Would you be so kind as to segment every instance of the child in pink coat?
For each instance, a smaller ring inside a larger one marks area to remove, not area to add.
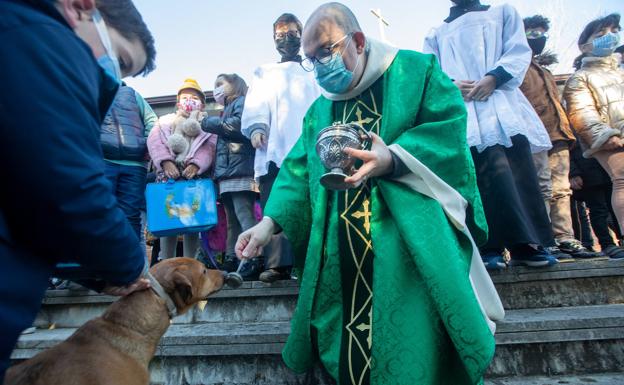
[[[148,151],[158,174],[158,180],[177,179],[191,179],[208,175],[212,168],[215,158],[217,136],[201,130],[200,122],[204,116],[205,96],[201,88],[194,79],[187,79],[178,91],[176,107],[178,111],[161,117],[151,131],[148,138]],[[161,237],[159,260],[175,257],[178,235]],[[183,256],[194,257],[199,247],[199,232],[190,234],[184,234],[183,249]]]

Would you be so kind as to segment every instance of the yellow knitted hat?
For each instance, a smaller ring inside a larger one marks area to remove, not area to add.
[[[196,80],[191,78],[186,78],[188,79],[185,79],[183,84],[179,89],[177,94],[179,98],[180,93],[185,90],[192,90],[197,91],[199,95],[201,100],[205,103],[205,95],[202,89]]]

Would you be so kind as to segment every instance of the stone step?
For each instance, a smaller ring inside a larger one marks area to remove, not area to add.
[[[156,353],[157,356],[174,357],[199,356],[218,356],[279,354],[290,332],[290,322],[285,321],[277,322],[247,323],[232,323],[172,324],[161,340]],[[25,359],[66,339],[78,329],[76,328],[58,328],[50,330],[38,330],[34,333],[21,336],[11,358],[18,359]]]
[[[595,305],[624,303],[624,261],[603,260],[562,263],[553,267],[539,269],[519,267],[510,268],[505,271],[492,273],[492,278],[500,294],[505,308],[510,310],[519,309]],[[210,298],[210,311],[206,312],[196,309],[174,320],[175,323],[218,322],[261,322],[289,320],[295,307],[298,293],[297,281],[292,280],[266,284],[259,282],[247,282],[239,289],[225,289]],[[78,327],[88,320],[101,314],[116,298],[84,290],[49,290],[44,299],[42,309],[35,322],[36,326],[45,328],[53,324],[57,327]]]
[[[624,304],[536,309],[508,310],[505,320],[499,324],[496,335],[497,347],[496,355],[488,371],[489,376],[571,374],[615,372],[624,369]]]
[[[499,324],[496,336],[497,352],[488,373],[489,377],[600,373],[616,372],[624,368],[624,305],[599,305],[595,306],[542,309],[528,309],[508,311],[507,318]],[[250,371],[259,376],[284,379],[285,383],[299,383],[300,379],[283,366],[279,354],[290,330],[289,321],[276,322],[173,324],[162,339],[152,365],[155,383],[175,384],[184,376],[187,382],[207,384],[234,381],[244,384],[249,372],[241,373],[239,368],[256,367]],[[71,327],[51,330],[39,330],[33,334],[21,336],[11,358],[17,360],[25,359],[67,338],[75,329]]]
[[[605,259],[561,263],[551,267],[543,268],[513,267],[500,272],[491,272],[492,279],[501,297],[505,309],[519,309],[595,305],[624,303],[624,260],[618,261]]]
[[[208,298],[208,307],[202,311],[198,306],[173,320],[175,324],[184,324],[213,322],[217,323],[230,322],[257,322],[286,321],[290,320],[297,301],[298,290],[298,283],[294,279],[267,284],[260,282],[246,282],[238,289],[226,288]],[[102,314],[105,309],[117,298],[100,294],[86,290],[49,290],[43,301],[42,308],[35,321],[35,326],[42,328],[47,328],[52,325],[58,328],[78,327],[89,320]]]
[[[546,377],[542,376],[536,377],[520,377],[493,379],[489,379],[485,381],[485,385],[554,385],[558,384],[575,385],[620,385],[624,384],[624,372],[618,373],[610,373],[591,375],[569,376],[558,376]]]

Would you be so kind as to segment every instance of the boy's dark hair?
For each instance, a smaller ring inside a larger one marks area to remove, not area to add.
[[[147,59],[145,65],[138,73],[145,76],[155,69],[155,62],[156,52],[154,39],[142,17],[131,0],[96,0],[96,7],[100,12],[107,26],[115,29],[124,37],[129,40],[139,39],[145,50]]]
[[[301,33],[303,29],[303,25],[299,19],[294,15],[290,13],[285,13],[280,16],[276,20],[273,25],[273,32],[275,35],[275,31],[279,24],[288,24],[292,23],[296,24],[298,31]]]
[[[232,87],[232,94],[228,98],[228,103],[240,96],[245,96],[247,93],[248,87],[246,83],[243,78],[236,74],[221,74],[216,77],[218,78],[222,78],[228,82]]]
[[[624,45],[620,45],[622,46],[617,47],[615,50],[616,53],[619,53],[624,54]]]
[[[547,18],[541,15],[533,15],[535,16],[528,17],[523,19],[525,29],[542,28],[546,31],[548,31],[550,27],[550,20]]]
[[[621,30],[620,21],[620,14],[614,13],[601,18],[595,19],[586,25],[580,36],[578,40],[578,45],[580,46],[587,43],[587,41],[591,35],[600,30],[604,28],[611,27],[615,27]]]

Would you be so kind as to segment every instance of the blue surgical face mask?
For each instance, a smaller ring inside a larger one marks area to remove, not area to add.
[[[610,32],[604,35],[593,40],[592,43],[593,46],[592,53],[595,56],[604,57],[612,55],[617,47],[619,43],[620,38],[618,33]]]
[[[334,94],[339,94],[344,92],[352,82],[354,73],[358,66],[361,58],[358,56],[356,65],[353,71],[349,71],[345,65],[342,56],[342,52],[335,52],[332,56],[329,62],[325,64],[316,63],[315,72],[316,79],[319,85],[328,92]],[[344,50],[346,50],[351,42],[352,38],[351,39]]]
[[[100,56],[97,60],[98,65],[103,69],[107,76],[114,80],[117,83],[121,83],[121,77],[117,74],[116,67],[114,62],[109,55],[105,54],[105,55]]]
[[[98,10],[96,9],[93,14],[93,20],[100,39],[107,53],[97,58],[98,64],[102,67],[106,74],[118,83],[121,83],[122,76],[118,59],[112,48],[112,46],[106,25]]]

